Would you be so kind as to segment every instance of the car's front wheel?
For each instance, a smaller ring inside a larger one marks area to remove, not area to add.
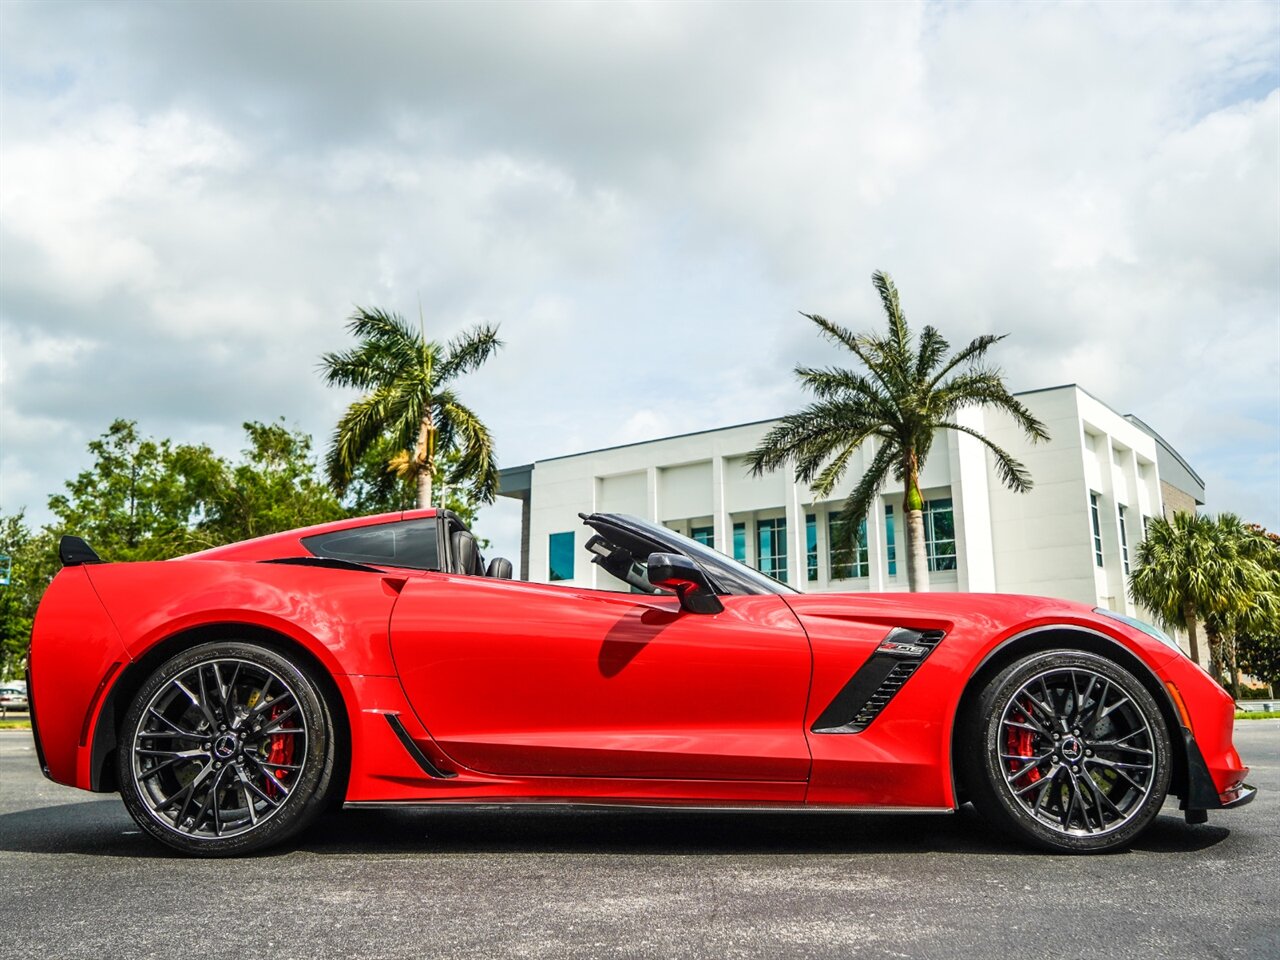
[[[1082,651],[1056,650],[1033,654],[1008,666],[986,684],[962,729],[966,781],[975,807],[997,826],[1039,846],[1061,852],[1098,852],[1128,845],[1155,818],[1165,800],[1171,775],[1169,735],[1157,704],[1136,676],[1108,659]]]
[[[161,665],[142,685],[125,716],[119,740],[117,772],[125,805],[137,823],[150,835],[184,854],[227,856],[252,852],[285,839],[305,827],[323,809],[334,774],[334,728],[325,698],[306,669],[280,652],[250,643],[223,640],[190,648]]]

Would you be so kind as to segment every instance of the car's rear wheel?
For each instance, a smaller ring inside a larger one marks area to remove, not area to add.
[[[1011,664],[988,682],[963,724],[965,777],[974,806],[996,826],[1038,846],[1061,852],[1097,852],[1124,847],[1146,828],[1159,812],[1168,790],[1171,772],[1169,736],[1158,706],[1141,682],[1124,668],[1102,657],[1081,651],[1057,650],[1034,654]]]
[[[245,642],[222,641],[203,644],[182,652],[159,667],[142,685],[126,714],[119,740],[118,773],[122,796],[131,815],[148,834],[180,852],[206,856],[228,856],[252,852],[281,841],[303,829],[324,808],[335,768],[333,721],[321,690],[306,668],[280,652]]]

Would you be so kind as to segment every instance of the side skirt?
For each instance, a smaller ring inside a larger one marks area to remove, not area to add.
[[[601,800],[579,801],[504,798],[489,801],[441,799],[398,801],[360,801],[343,803],[343,810],[441,807],[458,808],[527,810],[535,808],[552,812],[566,812],[585,809],[684,812],[748,813],[811,813],[923,814],[928,815],[951,814],[957,811],[952,807],[918,807],[851,805],[740,804],[671,803]]]

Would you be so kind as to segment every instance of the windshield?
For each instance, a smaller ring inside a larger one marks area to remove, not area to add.
[[[734,560],[728,556],[663,526],[627,514],[593,514],[583,517],[585,523],[596,530],[604,544],[620,555],[611,560],[594,549],[597,556],[592,560],[617,577],[639,587],[646,581],[648,554],[655,552],[669,552],[682,554],[695,562],[702,568],[718,594],[743,595],[794,593],[800,592],[786,584]],[[615,568],[623,573],[614,573]]]

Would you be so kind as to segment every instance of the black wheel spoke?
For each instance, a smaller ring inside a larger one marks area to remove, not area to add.
[[[203,661],[170,678],[153,696],[134,735],[132,755],[134,781],[140,798],[158,823],[186,838],[221,839],[254,829],[287,803],[306,766],[308,730],[300,700],[288,683],[273,671],[251,660],[228,657]],[[247,723],[259,729],[243,729]]]
[[[1080,666],[1047,669],[1029,678],[1004,700],[994,758],[1002,773],[1009,796],[1024,813],[1056,833],[1095,837],[1120,827],[1136,816],[1149,794],[1155,778],[1155,744],[1148,719],[1124,687],[1106,675]]]

